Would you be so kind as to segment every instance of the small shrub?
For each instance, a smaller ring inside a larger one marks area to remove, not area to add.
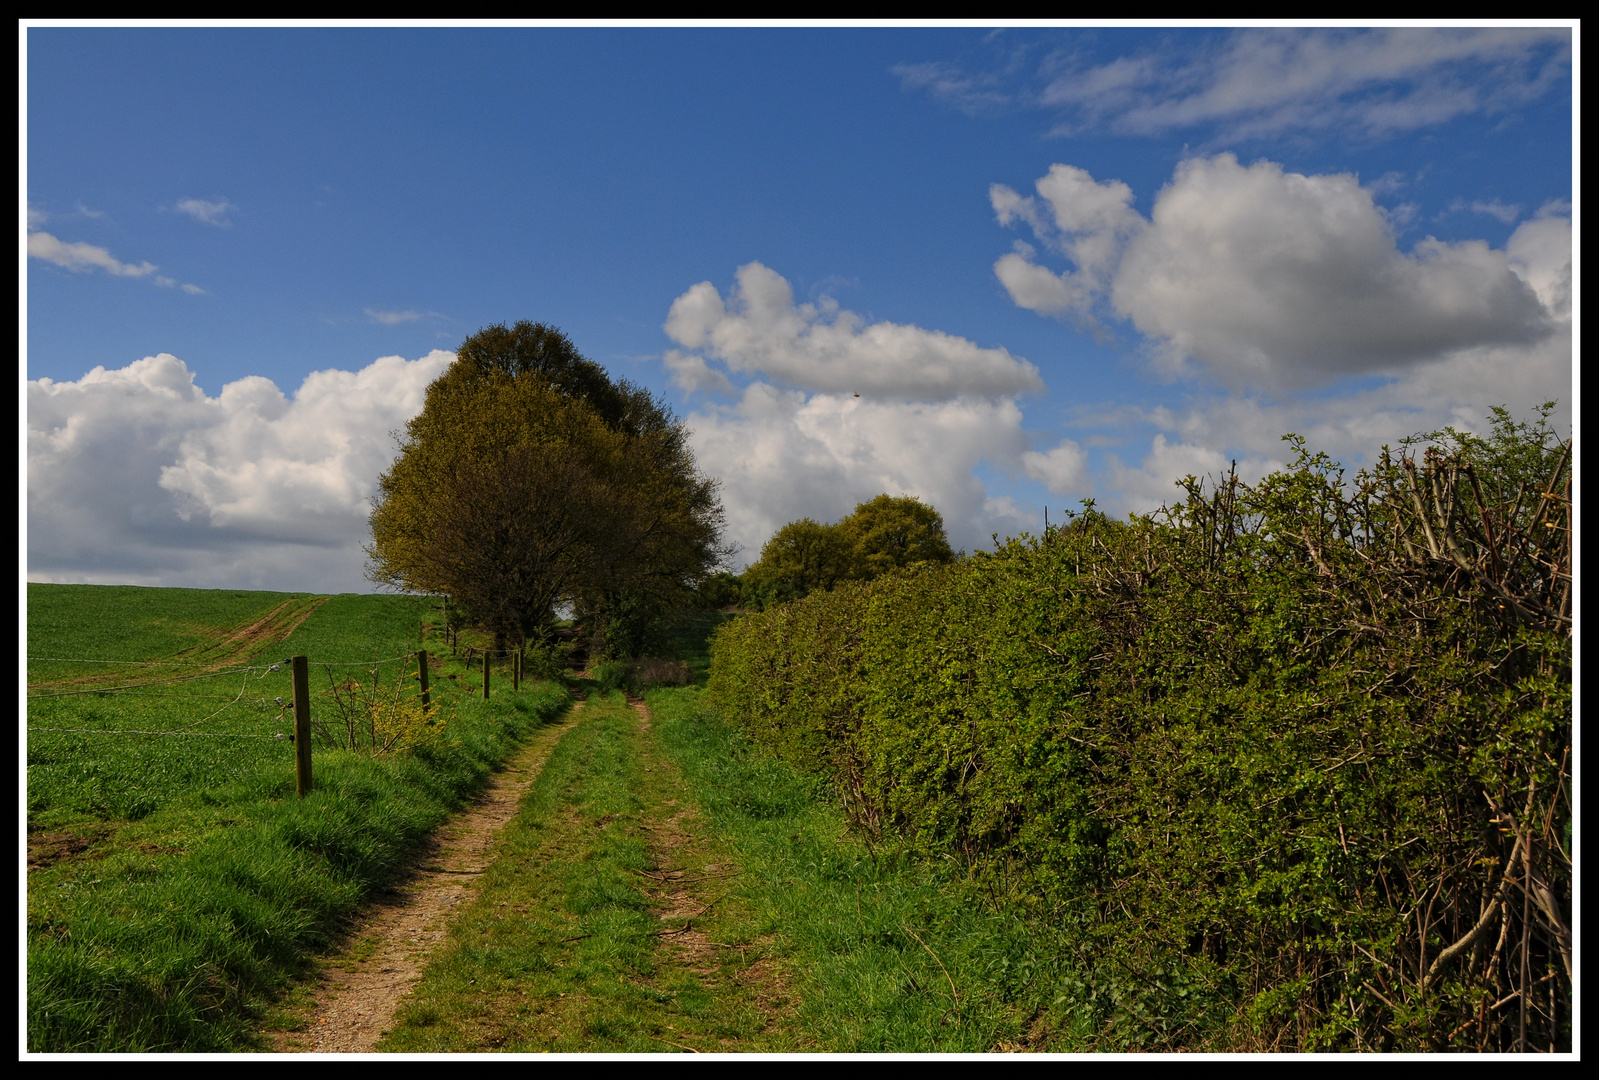
[[[687,662],[657,657],[645,657],[634,660],[610,660],[590,668],[589,676],[605,691],[621,689],[634,693],[641,693],[649,688],[665,686],[686,686],[693,682],[692,673]]]
[[[372,756],[409,750],[443,736],[454,709],[453,701],[434,700],[425,710],[421,704],[419,686],[407,687],[408,664],[397,677],[384,684],[379,668],[375,666],[365,681],[348,679],[341,683],[335,682],[332,667],[327,669],[330,686],[323,710],[314,711],[311,726],[317,742],[326,747],[363,752]],[[329,708],[333,715],[328,721],[317,717]]]
[[[570,643],[558,641],[529,644],[524,654],[523,678],[559,681],[570,668],[572,647]]]

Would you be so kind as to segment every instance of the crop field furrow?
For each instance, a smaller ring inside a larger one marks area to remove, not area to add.
[[[286,600],[264,616],[247,624],[230,630],[219,640],[196,646],[175,655],[174,659],[191,659],[207,665],[218,666],[241,662],[256,655],[262,650],[285,640],[320,607],[330,598],[325,596],[293,598]]]
[[[192,628],[198,642],[171,654],[121,662],[113,661],[93,662],[93,658],[42,658],[37,661],[30,657],[29,691],[48,692],[118,687],[133,682],[161,682],[213,672],[247,663],[274,645],[282,643],[329,598],[325,596],[287,598],[265,614],[238,625],[218,628],[201,625]],[[52,677],[33,678],[35,664]]]

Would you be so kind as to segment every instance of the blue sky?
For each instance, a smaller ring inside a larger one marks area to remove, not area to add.
[[[799,516],[835,519],[878,491],[918,494],[943,510],[957,546],[1038,527],[1043,510],[1091,498],[1119,513],[1158,506],[1176,477],[1233,461],[1256,476],[1281,461],[1288,429],[1354,465],[1404,434],[1557,397],[1563,426],[1572,413],[1573,90],[1570,28],[1338,30],[709,28],[134,29],[25,28],[25,220],[29,579],[359,590],[366,503],[401,427],[462,338],[489,323],[526,319],[554,324],[611,371],[658,391],[693,427],[701,465],[723,479],[731,533],[752,558],[774,527]]]

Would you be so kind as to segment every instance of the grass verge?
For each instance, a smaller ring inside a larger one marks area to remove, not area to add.
[[[746,1051],[958,1052],[1081,1049],[1089,1043],[1078,1003],[1084,986],[1037,927],[986,906],[954,869],[900,858],[853,838],[822,783],[752,749],[743,736],[702,705],[696,688],[652,690],[647,696],[654,722],[644,728],[618,695],[593,696],[580,721],[553,752],[505,836],[474,903],[456,918],[448,946],[435,957],[379,1049],[408,1052],[553,1052]]]
[[[749,938],[770,941],[774,960],[787,972],[797,1001],[796,1037],[819,1049],[859,1052],[953,1052],[1086,1049],[1088,1016],[1079,1002],[1084,981],[1040,928],[984,904],[954,868],[911,861],[868,845],[849,832],[824,783],[757,751],[742,734],[702,704],[698,688],[652,690],[647,697],[661,745],[681,769],[689,792],[741,866],[740,905],[752,915],[743,929]]]

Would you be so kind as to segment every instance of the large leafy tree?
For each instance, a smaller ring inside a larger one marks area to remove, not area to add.
[[[658,645],[674,612],[696,604],[695,589],[730,558],[732,551],[722,540],[723,515],[715,480],[700,475],[687,442],[687,429],[663,410],[643,407],[649,396],[630,398],[629,419],[637,433],[626,438],[621,466],[626,481],[618,498],[626,513],[613,516],[610,546],[570,594],[577,616],[594,632],[589,651],[619,656],[636,656]]]
[[[954,559],[940,512],[911,496],[895,497],[884,494],[859,505],[839,526],[851,546],[857,577],[870,578],[886,571],[919,563],[947,563]]]
[[[607,633],[608,624],[626,618],[653,626],[726,558],[720,539],[722,515],[714,481],[700,475],[687,445],[687,430],[647,390],[609,378],[600,366],[582,357],[563,334],[540,324],[519,323],[513,328],[491,326],[463,342],[455,363],[429,387],[422,412],[408,424],[394,466],[380,478],[378,499],[370,520],[369,578],[403,590],[451,595],[471,619],[505,637],[521,641],[550,627],[557,602],[571,602],[604,642],[620,638],[624,648],[647,644],[640,632]]]
[[[850,515],[832,525],[805,518],[785,525],[763,546],[760,559],[745,571],[743,582],[746,592],[757,606],[765,607],[817,591],[825,591],[846,580],[868,580],[888,571],[923,563],[948,563],[956,557],[948,542],[940,513],[934,508],[911,496],[895,497],[884,494],[858,505]]]

